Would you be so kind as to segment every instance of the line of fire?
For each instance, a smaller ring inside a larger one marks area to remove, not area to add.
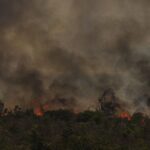
[[[118,118],[125,119],[129,121],[132,119],[132,115],[127,111],[124,108],[120,102],[121,101],[117,98],[113,89],[109,89],[105,90],[98,100],[98,107],[91,111],[96,111],[100,112],[104,114],[110,118]],[[55,99],[51,100],[53,102],[53,110],[52,108],[50,103],[48,103],[48,102],[42,105],[38,100],[33,100],[32,103],[33,107],[31,110],[35,116],[40,117],[42,117],[46,112],[54,110],[65,110],[65,107],[61,107],[63,105],[65,106],[68,102],[65,98],[61,98],[57,97]],[[23,112],[22,108],[21,107],[17,105],[12,109],[5,108],[5,106],[3,102],[1,100],[0,105],[0,116],[2,117],[7,116],[13,114],[18,114]],[[147,116],[144,113],[140,112],[135,112],[134,115],[137,114],[139,114],[143,116]],[[73,113],[78,113],[80,112],[73,111]],[[59,103],[62,105],[60,107]]]

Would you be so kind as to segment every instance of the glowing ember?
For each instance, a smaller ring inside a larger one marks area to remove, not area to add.
[[[119,118],[123,119],[127,119],[129,122],[131,119],[131,115],[127,112],[122,112],[119,116]]]
[[[34,114],[38,116],[43,116],[44,114],[41,107],[36,107],[34,110]]]
[[[32,101],[34,114],[37,116],[43,116],[44,114],[42,107],[38,101],[36,100],[34,100]]]

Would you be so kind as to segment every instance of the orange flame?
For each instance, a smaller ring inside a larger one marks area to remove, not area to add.
[[[40,117],[41,116],[45,115],[44,114],[41,107],[38,107],[34,108],[34,114]]]
[[[42,107],[38,101],[34,100],[32,102],[33,106],[33,110],[35,115],[40,117],[44,115],[44,113]]]
[[[122,112],[119,116],[119,118],[123,119],[127,119],[129,122],[131,119],[131,115],[127,112]]]

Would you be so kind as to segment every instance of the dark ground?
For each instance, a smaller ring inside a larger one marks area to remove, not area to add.
[[[88,111],[82,112],[78,114],[75,114],[70,111],[66,110],[62,110],[52,111],[46,112],[44,116],[40,117],[36,116],[29,110],[25,112],[18,112],[4,116],[0,118],[0,150],[150,150],[150,118],[146,117],[139,113],[133,115],[131,120],[129,122],[127,119],[115,118],[109,117],[104,114],[100,112],[94,111],[96,112]]]

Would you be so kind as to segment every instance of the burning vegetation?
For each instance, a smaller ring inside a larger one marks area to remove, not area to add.
[[[121,101],[120,100],[116,95],[113,89],[107,89],[107,91],[106,89],[100,98],[99,97],[98,103],[99,101],[98,106],[97,105],[93,111],[97,111],[100,112],[104,114],[109,118],[115,118],[126,119],[129,121],[133,120],[132,119],[132,114],[129,113],[127,109],[126,110],[127,105]],[[44,99],[45,97],[40,98],[35,100],[32,100],[32,104],[31,102],[33,114],[39,117],[40,117],[44,116],[47,112],[57,110],[61,110],[59,109],[65,110],[69,110],[74,113],[78,114],[83,111],[76,111],[75,107],[76,103],[75,104],[75,99],[71,98],[72,99],[61,98],[57,96],[52,99],[48,101],[46,101],[42,103],[41,99],[45,100]],[[20,108],[17,104],[12,111],[7,108],[6,109],[4,103],[0,102],[0,115],[2,116],[6,116],[12,113],[21,113],[22,111],[21,106]],[[140,113],[141,113],[143,117],[144,116],[148,115],[142,112],[135,111],[133,114]],[[149,107],[148,105],[147,107]]]
[[[0,0],[0,98],[3,102],[0,102],[0,136],[0,150],[150,150],[150,82],[150,0],[91,0]]]
[[[59,150],[57,149],[66,150],[66,149],[73,150],[88,150],[96,150],[100,149],[105,150],[111,149],[112,150],[118,150],[122,149],[129,150],[150,150],[150,144],[149,142],[150,138],[149,134],[150,128],[150,118],[145,115],[145,114],[137,112],[131,115],[125,109],[113,90],[108,88],[102,95],[99,99],[98,109],[79,112],[78,113],[72,109],[68,110],[66,106],[66,102],[68,105],[68,100],[63,98],[56,98],[48,102],[40,103],[39,99],[32,101],[33,108],[24,110],[20,107],[16,106],[11,110],[7,109],[4,104],[0,101],[0,133],[3,137],[0,136],[0,149],[19,150]],[[54,108],[52,104],[56,104]]]
[[[0,124],[0,134],[4,136],[0,136],[0,149],[17,150],[67,150],[65,149],[74,150],[96,150],[100,149],[105,150],[111,149],[112,150],[120,149],[131,150],[150,150],[150,138],[149,134],[150,128],[150,119],[146,116],[141,113],[134,113],[131,117],[127,112],[123,112],[119,115],[115,115],[114,112],[112,114],[112,106],[109,113],[101,110],[97,111],[98,110],[92,111],[88,110],[83,112],[75,113],[73,111],[61,109],[59,110],[48,110],[44,112],[44,107],[38,105],[32,110],[23,110],[17,105],[13,110],[9,111],[1,111]],[[1,103],[2,108],[5,106]]]
[[[129,120],[130,121],[132,117],[132,116],[127,109],[127,104],[123,103],[116,95],[113,89],[107,89],[107,91],[106,89],[100,98],[99,97],[98,104],[98,110],[96,105],[95,110],[97,110],[104,113],[105,114],[110,117],[116,117]],[[46,101],[42,104],[40,99],[34,100],[32,101],[33,111],[35,115],[39,116],[43,116],[44,114],[45,113],[52,110],[56,110],[63,109],[70,110],[76,113],[82,112],[79,110],[75,109],[76,103],[75,99],[71,98],[69,99],[65,98],[61,98],[57,96],[52,99],[48,101]],[[1,102],[1,110],[3,110],[4,106],[3,102],[2,104]],[[144,113],[143,109],[141,112],[142,114],[149,115],[145,113]],[[137,108],[134,113],[135,113],[139,112]],[[147,101],[149,101],[149,98],[147,98]],[[149,105],[146,106],[149,107]]]

